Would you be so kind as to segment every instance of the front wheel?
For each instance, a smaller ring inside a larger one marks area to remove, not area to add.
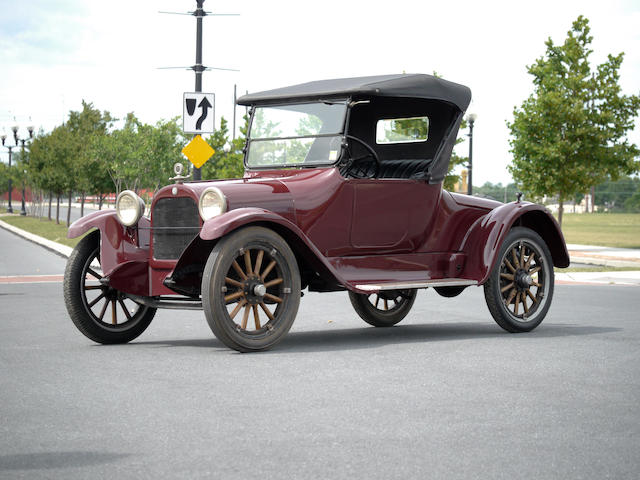
[[[353,307],[357,314],[366,322],[375,327],[390,327],[400,322],[409,312],[416,298],[417,290],[395,290],[381,291],[378,293],[369,295],[365,294],[359,294],[349,291],[349,297]]]
[[[76,327],[88,338],[98,343],[107,344],[126,343],[136,338],[146,330],[155,315],[156,309],[135,303],[123,293],[101,283],[103,276],[100,260],[100,231],[94,231],[85,236],[77,245],[70,256],[65,270],[63,287],[65,303],[69,314]]]
[[[554,274],[551,254],[543,239],[535,231],[522,227],[515,227],[507,235],[499,252],[497,261],[484,288],[486,303],[495,321],[504,329],[513,333],[531,331],[539,325],[547,314],[553,296],[554,286]]]
[[[299,272],[296,259],[288,244],[276,232],[260,227],[248,227],[233,233],[219,241],[212,251],[204,269],[202,284],[202,301],[207,322],[217,338],[230,348],[243,352],[266,350],[283,338],[292,326],[298,310],[301,289]]]

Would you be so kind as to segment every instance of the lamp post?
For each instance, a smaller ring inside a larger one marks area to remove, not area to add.
[[[18,135],[19,127],[16,123],[11,129],[14,137],[15,147],[21,144],[21,158],[24,159],[25,145],[26,139],[20,139]],[[10,175],[8,182],[8,204],[7,213],[13,213],[12,202],[12,181]],[[2,141],[2,145],[9,149],[9,172],[11,172],[12,153],[14,146],[5,145],[7,136],[4,132],[0,137]],[[21,215],[26,215],[25,202],[25,187],[23,179],[22,192],[22,202]],[[34,127],[30,124],[27,128],[29,134],[29,138],[33,138]]]
[[[2,141],[2,145],[7,147],[9,152],[9,168],[8,191],[8,204],[7,213],[13,213],[12,204],[12,185],[11,172],[12,152],[13,146],[4,145],[7,137],[4,131],[0,137]],[[14,132],[14,138],[17,134],[17,125],[11,128]]]
[[[25,169],[23,169],[22,184],[21,206],[21,210],[20,215],[25,217],[27,214],[25,207],[25,183],[26,173],[27,173]],[[25,145],[26,139],[21,139],[21,159],[24,163],[25,159]],[[28,130],[31,139],[33,136],[33,126],[29,125]]]
[[[468,174],[468,195],[472,195],[472,169],[473,171],[472,154],[473,132],[474,123],[477,117],[476,113],[471,113],[467,115],[467,120],[469,123],[469,135],[468,133],[469,141],[469,151]]]

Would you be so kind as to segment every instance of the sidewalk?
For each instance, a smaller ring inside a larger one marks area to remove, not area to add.
[[[607,284],[640,286],[640,249],[616,248],[574,244],[567,244],[571,262],[604,267],[623,267],[638,268],[634,271],[588,272],[569,272],[565,273],[561,271],[555,274],[556,284],[593,284],[598,285]]]
[[[567,244],[570,256],[573,262],[599,266],[622,267],[637,267],[636,271],[594,272],[556,272],[555,279],[557,284],[612,285],[640,286],[640,249],[632,249],[614,248],[584,245]],[[70,247],[54,242],[15,227],[4,222],[0,218],[0,227],[10,231],[51,251],[68,258],[72,251]]]
[[[617,267],[637,267],[640,271],[640,249],[617,248],[572,244],[567,244],[570,256],[572,262],[593,265]]]

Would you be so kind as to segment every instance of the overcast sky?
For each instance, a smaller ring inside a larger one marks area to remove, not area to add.
[[[608,53],[626,52],[620,78],[624,93],[640,94],[640,0],[580,1],[459,1],[441,2],[397,0],[389,2],[323,0],[318,2],[249,0],[242,2],[205,0],[205,10],[215,13],[241,13],[240,17],[208,17],[204,19],[204,65],[237,69],[241,72],[205,71],[202,90],[216,93],[216,117],[232,118],[233,84],[241,94],[319,79],[395,73],[433,73],[470,87],[474,96],[468,111],[478,115],[474,131],[474,184],[511,181],[506,168],[510,161],[507,121],[512,119],[512,112],[533,90],[526,68],[545,52],[544,41],[549,37],[562,44],[572,23],[581,14],[589,18],[594,38],[592,66],[605,60]],[[194,89],[194,73],[186,70],[160,70],[156,67],[193,65],[195,58],[195,17],[159,14],[158,10],[185,12],[195,10],[196,0],[114,0],[99,2],[75,0],[33,0],[26,2],[0,0],[0,130],[9,130],[14,118],[25,128],[30,116],[34,125],[47,131],[63,122],[69,110],[80,110],[82,98],[122,119],[131,110],[143,121],[153,123],[182,114],[182,93]],[[630,137],[635,144],[640,144],[640,129],[638,125]],[[462,155],[469,151],[466,142],[457,147]],[[0,157],[7,162],[5,148]]]

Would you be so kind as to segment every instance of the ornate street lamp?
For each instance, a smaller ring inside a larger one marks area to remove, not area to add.
[[[467,115],[467,120],[469,123],[469,135],[468,133],[469,140],[468,177],[468,195],[472,195],[472,171],[473,167],[472,158],[472,153],[473,131],[474,123],[477,117],[476,113],[471,113]]]
[[[16,148],[21,143],[21,158],[24,159],[25,145],[26,139],[20,139],[18,135],[19,126],[16,124],[11,127]],[[11,177],[9,174],[8,187],[8,204],[7,213],[13,213],[12,204],[12,182]],[[9,171],[11,174],[12,151],[14,146],[5,145],[7,135],[3,132],[0,136],[2,143],[9,151]],[[23,179],[22,192],[22,208],[20,214],[22,215],[26,215],[25,202],[25,185]],[[34,127],[30,124],[27,128],[29,135],[29,139],[33,138]]]
[[[23,170],[22,185],[21,211],[20,214],[22,216],[26,216],[27,214],[25,207],[25,186],[26,170]],[[21,145],[21,159],[24,163],[25,159],[25,143],[27,139],[20,139]],[[32,139],[33,137],[34,126],[30,123],[27,127],[29,134],[29,139]],[[18,142],[17,132],[15,138]]]
[[[8,191],[8,204],[7,213],[13,213],[12,204],[12,189],[11,170],[12,152],[13,146],[4,145],[7,137],[4,131],[0,137],[2,141],[2,145],[7,147],[9,152],[9,168]]]

